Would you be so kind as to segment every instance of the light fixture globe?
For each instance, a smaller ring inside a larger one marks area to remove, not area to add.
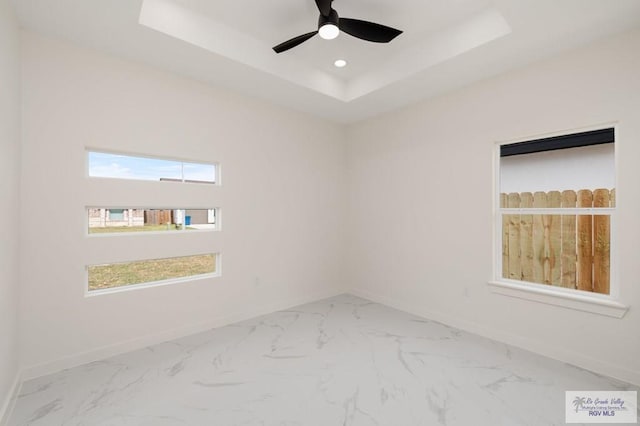
[[[318,23],[318,31],[321,38],[328,40],[335,39],[339,35],[340,31],[338,27],[339,17],[336,11],[332,9],[328,16],[320,15]]]
[[[339,31],[338,27],[334,25],[329,23],[330,24],[326,24],[319,28],[319,33],[320,37],[326,40],[330,40],[334,39],[339,35]]]

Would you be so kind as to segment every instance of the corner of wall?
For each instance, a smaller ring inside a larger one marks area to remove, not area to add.
[[[14,408],[23,383],[21,371],[17,372],[14,380],[7,394],[5,399],[0,406],[0,426],[8,426],[8,421],[12,413]]]
[[[0,100],[0,148],[3,152],[0,156],[0,208],[4,211],[19,215],[17,210],[19,205],[21,130],[21,84],[20,61],[20,36],[19,23],[10,0],[0,0],[0,86],[4,88]],[[0,331],[0,343],[0,422],[5,422],[12,407],[20,385],[18,332],[19,322],[18,318],[19,294],[19,226],[14,222],[3,231],[0,241]]]
[[[481,324],[454,317],[445,313],[426,310],[407,301],[383,296],[361,288],[352,288],[351,293],[357,296],[379,303],[431,320],[439,322],[448,326],[492,340],[525,350],[565,363],[616,379],[640,387],[640,371],[633,371],[617,365],[585,356],[585,355],[575,351],[561,349],[549,344],[495,329],[482,326]]]

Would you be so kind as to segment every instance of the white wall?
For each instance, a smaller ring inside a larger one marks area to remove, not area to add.
[[[22,171],[23,217],[21,308],[21,348],[26,377],[36,375],[172,337],[340,293],[343,288],[345,177],[344,128],[140,65],[25,33],[23,39],[24,162]],[[208,251],[221,252],[223,277],[85,298],[85,265],[143,257],[167,257]],[[222,232],[86,238],[86,205],[208,208],[221,207]],[[87,179],[86,175],[85,147],[221,163],[222,186]]]
[[[640,384],[640,266],[638,258],[640,195],[640,54],[640,32],[635,31],[472,86],[440,98],[352,126],[347,133],[350,195],[349,224],[350,235],[349,275],[357,293],[385,303],[629,381]],[[494,142],[536,137],[543,134],[598,125],[618,121],[617,141],[618,259],[622,300],[632,308],[622,320],[490,293],[487,283],[493,275],[492,216]]]
[[[584,189],[597,189],[602,188],[611,189],[615,187],[615,153],[614,144],[599,145],[519,155],[504,157],[500,159],[500,191],[504,193],[521,192],[577,190]]]
[[[7,0],[0,0],[0,210],[4,216],[0,238],[0,424],[18,376],[18,342],[17,338],[18,316],[18,300],[19,194],[20,132],[20,73],[19,30],[17,21]]]

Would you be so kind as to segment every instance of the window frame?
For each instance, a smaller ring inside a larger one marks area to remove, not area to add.
[[[545,208],[541,209],[531,208],[502,208],[500,204],[500,175],[502,146],[520,144],[543,139],[613,128],[615,136],[614,144],[618,144],[618,123],[608,123],[602,125],[586,128],[568,130],[547,134],[495,142],[493,157],[493,190],[492,203],[493,235],[493,263],[492,277],[489,283],[490,289],[493,293],[607,316],[622,318],[628,310],[628,306],[622,303],[618,276],[617,253],[617,220],[618,192],[616,188],[616,207],[600,208]],[[502,277],[502,221],[505,214],[520,214],[524,211],[528,214],[581,215],[608,215],[610,219],[610,291],[608,295],[506,278]],[[618,175],[618,150],[614,148],[615,180],[617,189]]]

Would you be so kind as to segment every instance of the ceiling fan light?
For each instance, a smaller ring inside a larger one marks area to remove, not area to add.
[[[335,25],[331,23],[327,23],[320,27],[319,32],[320,37],[327,40],[331,40],[336,38],[339,34],[339,28]]]

